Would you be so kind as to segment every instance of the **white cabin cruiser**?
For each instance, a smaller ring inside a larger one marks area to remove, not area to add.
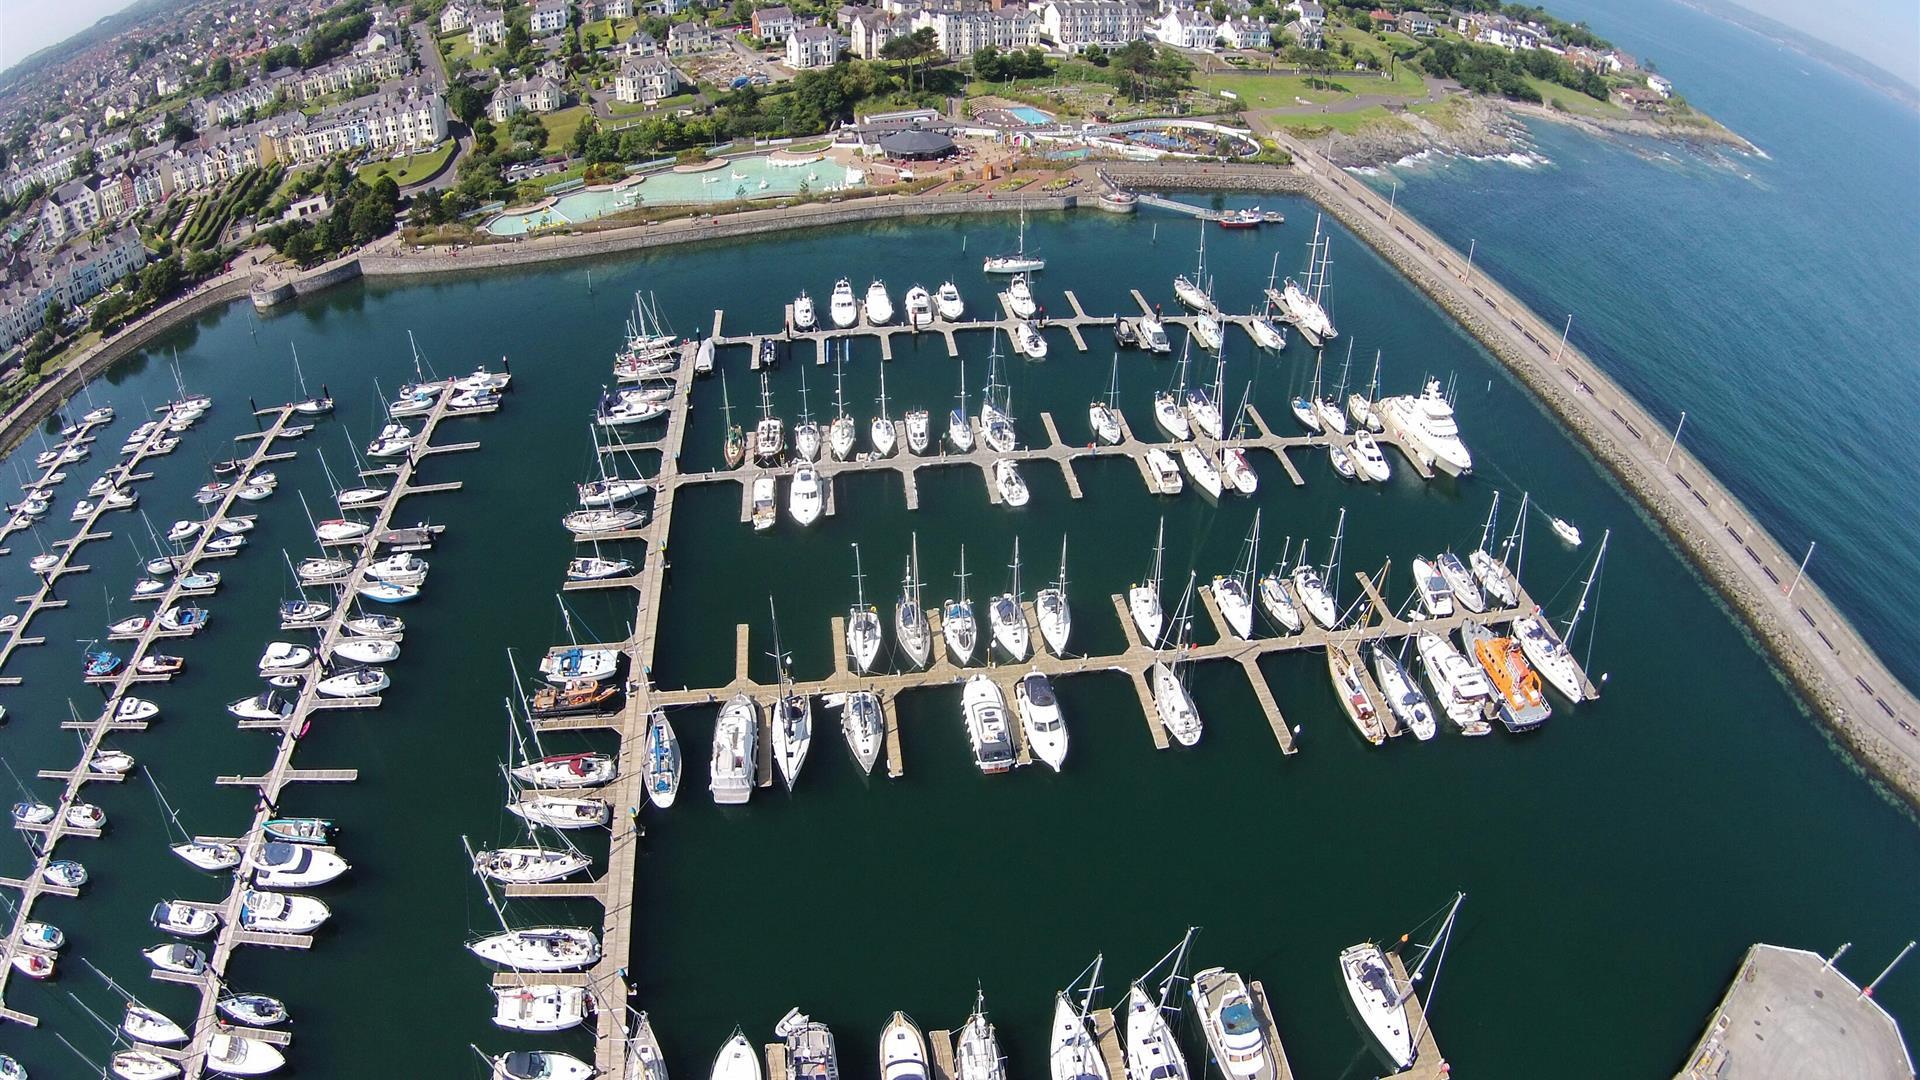
[[[1061,770],[1068,748],[1068,735],[1062,712],[1050,681],[1044,673],[1034,669],[1015,684],[1016,705],[1027,744],[1033,755],[1057,772]]]

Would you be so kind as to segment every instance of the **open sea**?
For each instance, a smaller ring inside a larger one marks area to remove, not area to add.
[[[1524,489],[1613,546],[1580,642],[1605,696],[1557,714],[1539,734],[1365,746],[1342,717],[1317,654],[1269,659],[1263,672],[1301,747],[1283,758],[1237,664],[1201,665],[1193,681],[1208,731],[1196,750],[1155,752],[1126,679],[1096,674],[1058,684],[1074,742],[1065,771],[981,777],[970,763],[953,686],[903,695],[904,779],[860,778],[826,724],[798,786],[722,812],[704,792],[711,709],[674,714],[689,759],[681,801],[646,818],[630,965],[677,1078],[699,1078],[736,1024],[758,1044],[795,1004],[833,1026],[848,1080],[871,1080],[879,1028],[899,1008],[928,1028],[957,1028],[982,989],[1016,1077],[1044,1077],[1052,993],[1104,952],[1108,1000],[1196,924],[1195,966],[1227,965],[1265,983],[1296,1076],[1361,1080],[1385,1071],[1349,1014],[1334,958],[1345,945],[1407,933],[1463,889],[1469,896],[1433,998],[1438,1043],[1460,1076],[1583,1078],[1671,1076],[1751,942],[1852,950],[1842,967],[1863,982],[1911,936],[1920,860],[1912,816],[1865,781],[1780,681],[1721,603],[1569,436],[1440,311],[1336,226],[1333,281],[1356,380],[1380,350],[1388,393],[1451,375],[1478,470],[1466,480],[1420,482],[1398,457],[1387,485],[1343,485],[1321,456],[1299,455],[1300,489],[1261,453],[1255,499],[1152,498],[1124,459],[1083,463],[1079,502],[1051,468],[1025,469],[1034,501],[1021,511],[990,507],[976,469],[922,471],[917,512],[890,478],[843,480],[833,518],[758,535],[740,523],[737,487],[689,488],[677,502],[655,680],[669,688],[728,679],[736,624],[752,627],[756,676],[771,677],[769,596],[800,678],[832,670],[828,620],[853,601],[851,544],[860,543],[870,600],[886,604],[916,532],[930,601],[946,596],[964,544],[974,598],[1003,588],[1016,535],[1029,588],[1048,577],[1066,536],[1077,649],[1108,653],[1124,641],[1108,597],[1144,575],[1164,515],[1169,581],[1230,571],[1258,506],[1267,563],[1290,537],[1322,559],[1339,510],[1349,512],[1340,593],[1391,558],[1390,599],[1406,598],[1413,555],[1474,544],[1495,490],[1509,514]],[[338,819],[349,875],[316,892],[335,912],[309,953],[240,950],[231,985],[283,997],[295,1016],[288,1076],[483,1077],[482,1051],[551,1046],[591,1056],[584,1033],[530,1039],[491,1027],[486,969],[462,945],[495,925],[459,845],[511,841],[518,821],[502,809],[510,649],[523,668],[566,633],[556,594],[574,546],[557,521],[595,465],[587,424],[635,289],[649,290],[676,330],[697,334],[723,306],[729,334],[777,328],[781,303],[805,287],[823,306],[837,276],[932,286],[951,275],[976,311],[992,301],[979,257],[1012,245],[1014,221],[970,218],[841,228],[428,283],[357,283],[261,317],[242,302],[183,327],[99,379],[80,400],[119,408],[90,461],[71,469],[43,539],[69,535],[65,514],[141,413],[176,394],[170,363],[216,407],[138,490],[157,528],[194,513],[190,495],[262,405],[297,395],[289,344],[341,408],[298,448],[243,555],[226,561],[209,631],[176,647],[190,666],[175,683],[141,691],[164,710],[152,730],[115,739],[150,769],[192,832],[238,829],[253,799],[213,779],[266,767],[270,740],[235,730],[224,705],[260,688],[253,664],[293,586],[284,560],[315,553],[300,495],[324,518],[330,485],[378,426],[380,397],[413,375],[406,331],[442,374],[509,357],[518,379],[499,415],[444,424],[439,438],[484,446],[429,461],[421,480],[465,482],[397,513],[447,524],[381,709],[320,714],[295,763],[360,769],[358,783],[290,788],[283,809]],[[1664,159],[1543,127],[1540,168],[1463,162],[1405,176],[1399,198],[1548,313],[1573,307],[1576,338],[1658,408],[1689,409],[1688,440],[1781,530],[1820,539],[1814,570],[1906,673],[1915,665],[1914,476],[1893,453],[1900,416],[1914,416],[1912,212],[1864,90],[1849,100],[1864,143],[1839,143],[1841,122],[1764,120],[1709,96],[1719,76],[1798,60],[1664,4],[1593,17],[1597,29],[1660,64],[1705,107],[1768,148],[1772,161]],[[82,957],[175,1019],[191,1016],[192,994],[145,977],[152,904],[225,892],[166,852],[169,826],[149,786],[133,782],[86,789],[113,818],[106,838],[62,843],[92,874],[84,896],[35,908],[71,939],[56,981],[10,984],[7,1003],[41,1016],[41,1028],[0,1027],[0,1046],[40,1077],[86,1076],[108,1056],[118,1000]],[[8,664],[0,787],[53,796],[35,770],[70,766],[77,744],[57,723],[101,699],[78,678],[81,648],[118,617],[150,540],[138,514],[120,514],[32,631],[49,639]],[[1087,212],[1030,219],[1027,242],[1051,259],[1035,288],[1049,310],[1128,311],[1130,287],[1171,306],[1171,276],[1193,266],[1194,222],[1152,211],[1132,220]],[[1045,363],[1007,362],[1022,440],[1038,441],[1045,411],[1070,441],[1087,439],[1086,402],[1105,388],[1112,352],[1098,331],[1083,355],[1056,329]],[[1289,225],[1208,236],[1208,259],[1228,311],[1252,306],[1274,257],[1299,262],[1312,207],[1271,198]],[[1234,333],[1225,380],[1281,431],[1313,365],[1303,347],[1259,357]],[[742,349],[697,388],[683,467],[719,465],[722,385],[743,421],[760,400]],[[960,368],[931,340],[898,348],[886,376],[891,409],[950,407]],[[1523,576],[1552,613],[1571,609],[1592,547],[1569,552],[1534,521]],[[831,414],[834,370],[792,359],[767,380],[776,412]],[[1136,433],[1152,438],[1150,395],[1176,378],[1173,362],[1122,354],[1119,401]],[[565,602],[581,639],[619,640],[635,617],[631,594],[574,593]],[[877,345],[854,347],[843,397],[863,423],[879,390]],[[598,920],[594,904],[522,900],[507,909],[519,924]],[[1905,968],[1879,996],[1911,1032],[1920,1021],[1920,976]],[[31,533],[0,559],[0,596],[27,592]],[[970,402],[986,381],[986,339],[961,337]],[[0,875],[29,866],[24,843],[0,837]],[[36,437],[0,466],[9,479],[41,448]],[[548,751],[606,746],[583,736],[547,739]],[[1823,94],[1852,84],[1793,69]]]

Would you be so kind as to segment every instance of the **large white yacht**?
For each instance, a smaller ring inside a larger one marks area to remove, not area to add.
[[[870,325],[879,326],[892,322],[894,315],[894,308],[883,281],[876,279],[871,282],[865,296],[865,318]]]
[[[859,314],[852,287],[848,279],[842,277],[835,285],[830,301],[830,319],[836,328],[844,329],[852,327],[858,320]]]
[[[1384,399],[1379,403],[1378,413],[1387,434],[1394,436],[1425,465],[1456,476],[1472,472],[1472,457],[1460,437],[1453,406],[1443,392],[1439,379],[1430,379],[1419,396],[1397,396]]]
[[[753,789],[758,731],[758,704],[744,692],[735,695],[720,711],[714,730],[710,790],[717,804],[741,804],[747,802]]]
[[[804,527],[813,524],[820,516],[823,506],[823,489],[819,475],[811,465],[803,464],[794,471],[790,484],[788,506],[789,514],[795,522]],[[772,477],[764,477],[771,482]]]
[[[1384,955],[1377,945],[1369,942],[1348,947],[1339,955],[1341,973],[1351,1001],[1368,1030],[1395,1065],[1403,1069],[1411,1065],[1414,1055],[1414,1044],[1405,1005],[1405,988],[1399,985]]]
[[[1247,984],[1239,974],[1217,967],[1196,972],[1190,986],[1190,993],[1211,1053],[1227,1080],[1274,1080],[1280,1071],[1275,1036],[1268,1030],[1260,1012],[1256,1010]]]
[[[1014,751],[1005,700],[998,686],[985,675],[977,674],[967,680],[963,695],[963,713],[969,741],[977,765],[982,772],[991,774],[1010,770],[1014,764]]]
[[[1424,630],[1416,638],[1416,648],[1427,683],[1437,704],[1464,735],[1484,735],[1490,733],[1491,725],[1486,718],[1494,691],[1483,670],[1460,653],[1444,635]]]
[[[926,1080],[932,1074],[926,1043],[918,1027],[902,1012],[895,1012],[883,1030],[879,1048],[880,1080]]]
[[[1050,681],[1044,673],[1033,669],[1015,685],[1016,704],[1025,737],[1032,754],[1057,772],[1061,769],[1068,749],[1068,735],[1062,712]]]

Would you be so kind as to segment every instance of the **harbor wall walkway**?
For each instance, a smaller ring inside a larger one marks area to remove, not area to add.
[[[1811,577],[1798,579],[1799,558],[1785,550],[1711,472],[1599,366],[1497,282],[1470,270],[1467,257],[1306,145],[1277,130],[1266,133],[1294,156],[1295,167],[1132,163],[1106,167],[1114,182],[1166,189],[1277,191],[1308,195],[1389,261],[1463,325],[1558,416],[1644,507],[1734,608],[1842,744],[1911,806],[1920,807],[1920,701],[1889,670]]]

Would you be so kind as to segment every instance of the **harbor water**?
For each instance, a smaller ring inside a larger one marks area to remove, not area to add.
[[[1588,546],[1569,551],[1533,518],[1523,577],[1551,613],[1569,612],[1601,531],[1613,530],[1607,569],[1577,645],[1604,696],[1557,713],[1538,734],[1365,746],[1340,714],[1318,654],[1277,657],[1263,671],[1301,749],[1283,758],[1238,664],[1201,665],[1193,679],[1207,734],[1195,750],[1156,752],[1124,676],[1079,676],[1059,685],[1073,739],[1066,769],[982,778],[971,764],[952,686],[902,696],[903,779],[859,778],[827,713],[799,786],[722,812],[705,793],[710,708],[674,714],[688,757],[684,791],[670,813],[644,810],[630,971],[678,1078],[700,1077],[735,1024],[760,1043],[795,1004],[834,1027],[846,1076],[874,1077],[878,1030],[896,1008],[928,1028],[957,1028],[981,987],[1016,1076],[1043,1076],[1052,994],[1103,951],[1110,1003],[1191,924],[1203,927],[1193,957],[1263,981],[1297,1076],[1371,1078],[1384,1070],[1349,1017],[1334,958],[1346,944],[1396,940],[1463,890],[1469,894],[1431,1012],[1443,1051],[1477,1076],[1652,1077],[1676,1068],[1745,948],[1757,939],[1824,949],[1852,940],[1852,975],[1904,943],[1920,867],[1911,818],[1866,783],[1786,689],[1723,606],[1574,442],[1472,340],[1365,248],[1336,228],[1332,241],[1341,336],[1328,350],[1326,379],[1364,379],[1381,352],[1384,393],[1414,393],[1425,375],[1453,380],[1476,474],[1424,483],[1396,455],[1387,485],[1343,485],[1320,454],[1296,454],[1304,488],[1260,452],[1255,499],[1152,498],[1124,457],[1080,463],[1081,501],[1050,465],[1025,468],[1033,502],[1019,511],[990,506],[977,468],[922,471],[915,512],[890,476],[842,479],[832,518],[753,534],[733,483],[684,489],[675,508],[654,680],[664,688],[716,686],[731,677],[736,624],[750,625],[756,678],[772,679],[770,597],[800,678],[832,670],[828,620],[854,602],[852,545],[859,543],[869,601],[889,607],[914,533],[931,603],[950,594],[963,543],[974,599],[1005,589],[1016,535],[1028,594],[1052,577],[1066,535],[1077,650],[1111,653],[1124,643],[1109,597],[1145,575],[1164,515],[1169,604],[1188,574],[1230,573],[1256,507],[1264,511],[1263,565],[1305,538],[1320,562],[1340,509],[1348,511],[1339,596],[1391,559],[1387,596],[1404,601],[1413,556],[1474,545],[1495,490],[1510,520],[1525,490],[1583,529]],[[63,515],[140,414],[176,394],[172,365],[215,409],[140,489],[142,506],[163,532],[261,406],[298,396],[289,345],[340,405],[298,448],[243,555],[226,561],[208,632],[164,647],[189,663],[175,684],[141,690],[164,710],[153,729],[112,739],[148,766],[191,831],[219,835],[241,827],[256,796],[213,780],[264,768],[270,740],[235,728],[223,706],[261,688],[253,665],[293,587],[285,561],[316,552],[299,496],[331,517],[320,452],[337,477],[377,428],[380,397],[414,375],[406,331],[441,375],[511,360],[515,387],[497,416],[445,424],[442,440],[480,440],[479,451],[430,459],[421,479],[466,486],[404,503],[394,518],[446,524],[381,709],[319,713],[297,764],[360,769],[357,783],[290,787],[282,811],[336,818],[349,875],[319,891],[335,913],[308,953],[240,949],[231,985],[285,998],[294,1017],[293,1072],[307,1076],[483,1076],[474,1051],[549,1046],[592,1056],[584,1032],[532,1039],[492,1028],[487,971],[462,945],[495,925],[460,846],[513,840],[518,820],[501,810],[510,649],[523,672],[554,641],[624,639],[634,616],[632,593],[556,593],[574,544],[557,521],[596,466],[587,423],[637,289],[682,333],[705,333],[720,306],[728,335],[778,329],[782,305],[804,287],[823,311],[836,277],[884,278],[894,296],[953,277],[976,313],[994,304],[980,257],[1013,246],[1013,218],[851,227],[421,284],[351,284],[263,317],[239,303],[164,338],[78,399],[120,409],[89,462],[74,468],[41,538],[68,536]],[[116,1021],[119,1004],[82,956],[174,1018],[191,1016],[191,994],[145,976],[153,903],[225,892],[166,852],[169,828],[150,787],[138,781],[85,789],[113,818],[106,838],[61,843],[92,872],[83,897],[35,907],[71,941],[54,983],[11,982],[7,1003],[42,1017],[40,1029],[0,1028],[0,1044],[40,1076],[85,1075],[57,1033],[97,1063],[111,1046],[69,994]],[[0,751],[29,791],[52,797],[34,770],[70,766],[77,747],[58,721],[100,706],[78,675],[82,645],[134,609],[125,596],[151,543],[138,516],[119,514],[59,590],[72,604],[34,619],[48,643],[12,660]],[[1131,312],[1130,288],[1171,307],[1171,277],[1194,266],[1194,220],[1150,212],[1031,216],[1026,243],[1050,260],[1035,289],[1048,311]],[[1082,354],[1055,328],[1047,361],[1004,364],[1022,442],[1040,442],[1045,411],[1067,441],[1088,442],[1086,404],[1105,391],[1113,352],[1103,330]],[[1289,225],[1208,235],[1207,258],[1224,309],[1251,309],[1278,251],[1283,268],[1302,259],[1312,207],[1271,198]],[[1258,356],[1237,329],[1228,338],[1225,396],[1250,398],[1275,431],[1293,431],[1287,400],[1312,377],[1310,350]],[[720,467],[723,387],[741,424],[757,417],[761,384],[736,348],[697,387],[682,469]],[[891,410],[932,409],[936,432],[961,385],[959,365],[932,335],[897,340],[885,382]],[[836,370],[797,352],[767,377],[775,413],[832,415]],[[1176,379],[1175,359],[1119,357],[1120,404],[1137,435],[1153,439],[1150,396]],[[860,342],[845,366],[845,401],[864,429],[879,393],[878,346]],[[599,922],[590,902],[516,901],[515,923]],[[986,334],[960,336],[970,407],[988,378]],[[1920,1017],[1920,982],[1903,972],[1881,990],[1897,1017]],[[28,592],[29,532],[0,561],[0,589]],[[0,842],[0,874],[24,872],[24,844]],[[547,751],[608,745],[577,735],[546,738]],[[41,447],[36,437],[0,467],[11,478]]]

